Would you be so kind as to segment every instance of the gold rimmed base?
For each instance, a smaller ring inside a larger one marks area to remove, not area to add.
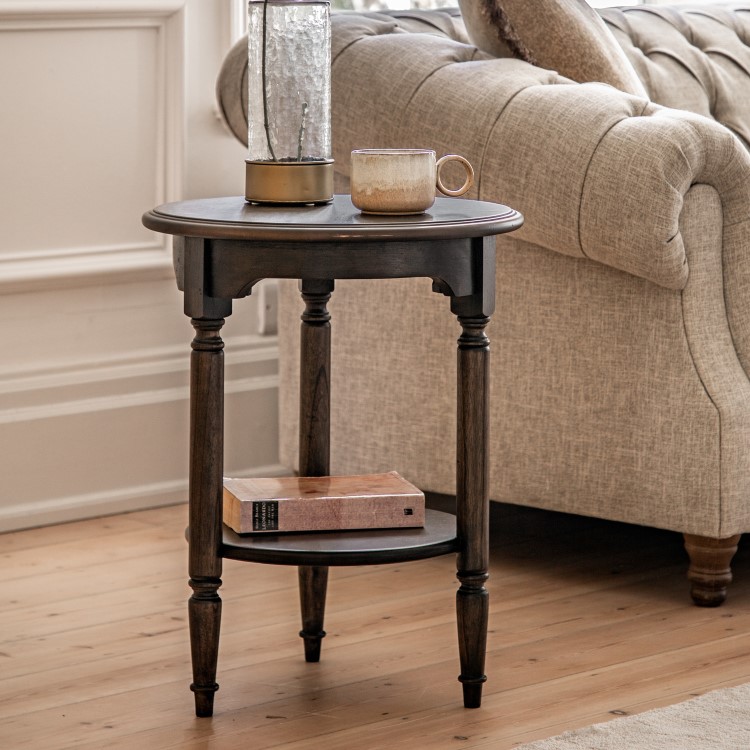
[[[245,199],[251,203],[297,205],[330,203],[333,199],[333,159],[302,162],[278,162],[246,160]]]

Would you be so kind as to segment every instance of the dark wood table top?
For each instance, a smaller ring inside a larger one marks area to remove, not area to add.
[[[336,195],[332,203],[321,206],[285,207],[248,204],[242,196],[189,200],[162,205],[144,214],[143,224],[150,229],[173,235],[211,239],[237,239],[255,241],[330,241],[364,242],[398,240],[431,240],[482,237],[509,232],[521,226],[524,219],[518,211],[500,204],[462,199],[438,197],[430,210],[423,214],[404,216],[379,216],[362,214],[352,203],[349,195]]]

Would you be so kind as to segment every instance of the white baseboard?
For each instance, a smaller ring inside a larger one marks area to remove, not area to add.
[[[39,500],[0,508],[0,532],[50,525],[96,517],[166,506],[187,502],[188,484],[186,480],[174,480],[142,485],[138,485],[112,490]],[[240,477],[280,476],[289,472],[281,463],[266,466],[255,467],[233,472]]]

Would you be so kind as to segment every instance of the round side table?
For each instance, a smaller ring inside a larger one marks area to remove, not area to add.
[[[516,210],[495,203],[438,198],[430,212],[415,216],[364,216],[352,204],[349,196],[337,195],[331,205],[289,208],[250,205],[241,197],[194,200],[164,205],[144,214],[143,224],[150,229],[174,235],[174,260],[178,286],[184,294],[184,308],[195,329],[191,359],[189,512],[190,631],[196,715],[212,716],[215,691],[221,608],[219,593],[223,558],[298,566],[306,660],[319,661],[328,570],[329,566],[391,563],[457,553],[457,603],[460,661],[465,707],[477,707],[481,704],[488,618],[488,470],[489,342],[484,330],[494,309],[495,235],[518,229],[524,220]],[[299,278],[302,297],[299,460],[301,476],[324,476],[329,473],[330,319],[327,307],[336,279],[377,279],[427,276],[433,280],[433,291],[448,296],[462,332],[458,338],[456,516],[428,510],[424,528],[416,529],[250,536],[238,535],[222,524],[223,438],[223,342],[219,334],[234,300],[249,295],[257,282],[265,278]]]

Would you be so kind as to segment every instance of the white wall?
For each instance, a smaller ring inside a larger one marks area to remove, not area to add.
[[[158,203],[187,197],[242,193],[243,148],[229,137],[214,113],[214,80],[229,42],[230,0],[0,0],[0,155],[0,322],[0,531],[179,501],[186,497],[189,342],[193,334],[172,277],[170,240],[143,229],[140,214]],[[275,338],[257,335],[256,300],[239,300],[224,329],[227,346],[227,474],[277,473],[276,432],[277,351]]]

